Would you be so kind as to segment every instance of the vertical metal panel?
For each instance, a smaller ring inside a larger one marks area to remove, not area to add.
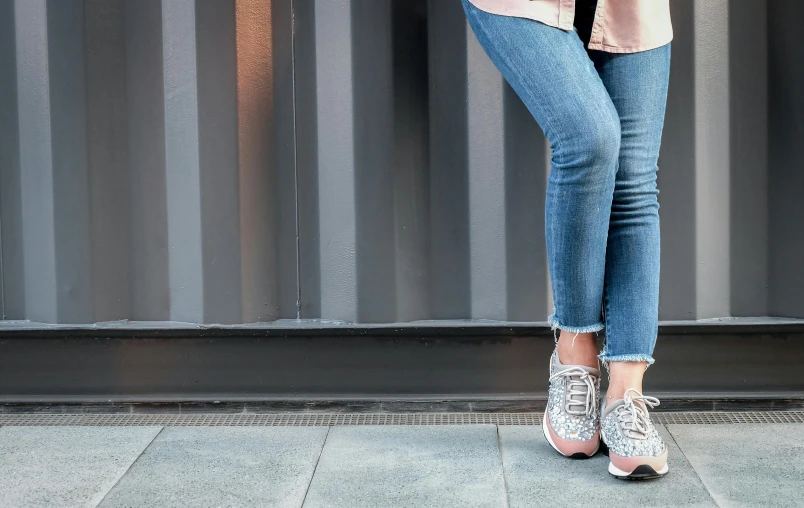
[[[84,8],[86,19],[84,40],[86,57],[85,81],[87,102],[87,154],[89,198],[89,227],[91,255],[90,277],[95,321],[108,321],[128,318],[131,306],[131,233],[129,187],[127,165],[128,152],[126,114],[126,75],[125,40],[123,2],[119,0],[85,0]]]
[[[353,50],[351,42],[352,9],[349,0],[315,0],[315,30],[317,99],[317,151],[319,232],[320,292],[321,316],[332,319],[357,321],[357,302],[355,160],[355,145],[353,75]]]
[[[47,8],[50,120],[53,198],[58,320],[68,322],[95,322],[92,291],[93,281],[91,270],[92,246],[90,223],[90,171],[88,155],[88,96],[86,91],[87,63],[85,48],[85,27],[84,4],[83,0],[48,0]]]
[[[468,108],[467,112],[468,138],[468,200],[472,205],[469,209],[470,284],[472,299],[471,317],[508,320],[508,310],[506,264],[499,261],[506,259],[505,174],[493,168],[505,169],[505,120],[504,81],[473,34],[467,30],[467,76],[473,77],[467,81]]]
[[[25,295],[22,241],[21,198],[21,186],[19,168],[19,136],[16,49],[15,11],[13,0],[0,0],[0,224],[0,278],[3,313],[2,319],[22,319],[25,315],[24,301]]]
[[[768,241],[769,207],[768,176],[769,172],[768,131],[768,79],[768,20],[768,2],[733,2],[729,4],[728,24],[729,36],[729,104],[731,117],[736,120],[730,122],[730,166],[731,176],[729,180],[731,199],[729,226],[730,245],[731,315],[736,316],[768,315],[769,256]]]
[[[205,322],[240,322],[243,318],[242,313],[240,219],[240,171],[231,171],[238,166],[238,91],[237,87],[235,5],[230,2],[196,2],[197,66],[199,138],[199,159],[201,175],[201,200],[204,307]],[[262,220],[268,219],[267,213]]]
[[[4,288],[3,281],[2,255],[0,255],[0,320],[5,320],[5,301],[3,292]],[[2,225],[0,222],[0,254],[2,251]]]
[[[357,321],[396,321],[396,253],[405,247],[395,245],[394,196],[395,177],[392,146],[394,142],[393,77],[393,41],[391,0],[376,0],[371,2],[352,2],[351,45],[353,86],[349,92],[353,97],[354,131],[354,217],[356,238],[355,251],[357,298],[355,302]],[[326,17],[320,20],[326,25]]]
[[[510,86],[505,85],[504,91],[505,115],[505,227],[508,318],[514,321],[526,321],[553,311],[544,235],[544,211],[548,170],[544,161],[549,160],[549,146],[538,125]]]
[[[195,2],[191,0],[170,0],[162,3],[165,150],[167,209],[170,310],[171,320],[197,322],[204,322],[204,279],[202,215],[202,180],[199,149],[199,124]]]
[[[468,127],[466,123],[468,93],[466,78],[468,66],[467,39],[470,31],[465,20],[460,3],[428,0],[428,53],[430,80],[429,84],[430,156],[430,203],[429,212],[431,299],[432,319],[450,319],[470,317],[472,312],[471,299],[469,246],[468,157]]]
[[[259,255],[254,256],[253,272],[249,272],[249,266],[244,266],[243,278],[257,276],[265,280],[273,299],[266,299],[262,304],[269,309],[268,317],[279,318],[300,317],[300,282],[297,197],[299,193],[297,185],[296,97],[294,73],[294,22],[293,0],[238,0],[238,5],[259,5],[262,12],[269,11],[271,16],[271,32],[266,34],[265,25],[256,25],[256,31],[250,40],[266,40],[265,45],[270,45],[270,72],[265,72],[265,79],[272,84],[271,96],[262,98],[264,121],[268,126],[269,139],[261,138],[264,143],[273,143],[274,150],[260,166],[260,173],[267,173],[267,180],[272,189],[269,195],[275,204],[276,219],[269,225],[274,243],[269,247],[276,257],[272,265],[267,264],[270,258]],[[258,214],[246,232],[241,228],[241,243],[265,226],[262,217]],[[241,189],[249,184],[241,179]],[[238,33],[242,33],[241,25],[238,21]],[[262,321],[259,315],[255,321]],[[247,322],[251,320],[246,313]]]
[[[319,212],[318,149],[317,98],[317,68],[316,3],[310,0],[293,2],[295,99],[296,170],[298,211],[299,287],[299,318],[314,318],[321,316],[321,274]]]
[[[273,67],[271,59],[273,47],[271,39],[259,36],[266,26],[272,26],[271,2],[242,2],[236,2],[237,50],[237,108],[239,131],[238,143],[240,170],[239,204],[241,245],[240,262],[242,267],[243,315],[246,322],[268,321],[277,317],[276,269],[278,245],[276,230],[278,219],[278,207],[275,199],[265,199],[272,195],[271,174],[261,169],[267,165],[276,151],[272,126],[273,103],[270,99],[274,96]]]
[[[126,81],[126,102],[128,154],[127,163],[130,210],[131,251],[129,271],[131,275],[130,312],[131,319],[142,321],[161,321],[170,319],[170,304],[168,251],[166,157],[162,32],[162,11],[161,0],[143,0],[138,2],[124,1]]]
[[[804,3],[794,0],[768,1],[769,81],[769,157],[767,170],[769,214],[768,222],[770,281],[769,314],[804,318],[804,299],[801,294],[804,283],[804,201],[801,197],[804,193],[804,47],[801,43],[799,20],[804,16]]]
[[[292,318],[379,322],[444,319],[544,320],[551,307],[544,241],[544,196],[549,154],[538,126],[477,43],[456,0],[0,0],[0,304],[6,318],[65,323],[128,320],[236,323]],[[661,320],[770,315],[803,317],[802,171],[804,57],[796,40],[800,1],[674,0],[673,69],[659,176],[663,242]]]
[[[57,282],[55,232],[55,211],[51,126],[47,12],[45,0],[24,1],[16,0],[15,5],[19,123],[21,199],[22,203],[22,243],[24,255],[25,317],[35,321],[61,322],[58,312],[59,288]]]
[[[428,61],[420,56],[427,53],[428,43],[427,4],[423,1],[401,2],[395,0],[392,4],[393,66],[393,140],[391,148],[393,169],[393,214],[396,250],[394,271],[396,286],[396,320],[407,321],[426,319],[431,315],[429,244],[430,239],[428,226],[429,215],[429,126]]]
[[[695,143],[695,193],[696,213],[694,226],[696,231],[696,318],[720,317],[730,313],[730,251],[723,246],[730,246],[729,227],[730,179],[729,122],[730,122],[728,64],[729,59],[728,34],[728,15],[727,0],[712,0],[705,2],[694,2],[694,33]]]
[[[2,261],[2,257],[0,254],[0,320],[5,320],[5,307],[3,291],[4,288],[3,283],[3,274]],[[0,222],[0,252],[2,252],[2,225]]]
[[[697,140],[694,127],[696,118],[694,20],[694,0],[677,0],[670,3],[674,33],[669,90],[659,163],[658,180],[662,240],[660,296],[660,319],[697,319],[697,268],[696,229],[695,225],[697,204],[695,193]]]

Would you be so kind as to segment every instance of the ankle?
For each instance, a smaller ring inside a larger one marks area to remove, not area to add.
[[[594,368],[599,368],[597,343],[596,345],[594,333],[582,333],[566,332],[562,331],[557,344],[557,349],[560,362],[565,365],[581,365]]]
[[[643,379],[645,371],[647,367],[647,363],[643,362],[610,362],[609,367],[610,375],[606,399],[609,402],[624,398],[625,392],[632,389],[642,393],[643,391]]]
[[[613,385],[609,384],[606,394],[606,398],[607,402],[615,401],[624,398],[625,392],[631,389],[639,391],[639,393],[642,393],[642,388],[641,384],[637,386]]]

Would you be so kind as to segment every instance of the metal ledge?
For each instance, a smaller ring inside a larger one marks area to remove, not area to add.
[[[87,325],[51,324],[26,321],[0,321],[0,337],[61,338],[94,336],[115,337],[145,336],[155,338],[234,337],[248,335],[269,337],[364,336],[408,337],[412,335],[423,337],[480,336],[553,336],[547,322],[520,322],[485,320],[442,320],[393,323],[355,323],[327,320],[306,319],[302,320],[281,319],[273,322],[228,325],[216,324],[200,324],[172,321],[119,321],[103,322]],[[659,325],[659,334],[709,334],[804,333],[804,319],[772,317],[737,318],[661,321]]]
[[[456,322],[445,324],[342,326],[307,325],[294,328],[285,326],[245,327],[151,328],[116,324],[107,326],[38,328],[4,325],[0,329],[0,402],[9,404],[156,403],[296,403],[315,400],[333,407],[352,401],[454,401],[485,405],[488,412],[517,410],[511,406],[545,399],[547,359],[553,348],[552,333],[545,324],[488,324]],[[738,409],[741,400],[751,409],[775,409],[775,403],[794,409],[804,393],[804,379],[800,374],[804,359],[804,327],[799,319],[770,322],[729,320],[719,323],[663,325],[655,354],[657,361],[646,378],[646,392],[676,401],[676,409],[715,409],[713,400],[736,404],[717,409]]]

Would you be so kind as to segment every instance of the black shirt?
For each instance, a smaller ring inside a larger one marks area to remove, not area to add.
[[[589,43],[597,5],[597,0],[576,0],[574,24],[580,38],[583,42],[585,46]]]

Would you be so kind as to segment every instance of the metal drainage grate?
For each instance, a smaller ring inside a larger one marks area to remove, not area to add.
[[[0,415],[0,425],[7,426],[327,426],[344,425],[348,426],[363,425],[463,425],[484,424],[507,425],[541,425],[542,413],[420,413],[398,414],[320,414],[286,413],[282,414],[6,414]],[[804,423],[804,411],[776,412],[715,412],[655,413],[651,416],[657,424],[735,424],[758,423]]]
[[[773,411],[755,412],[681,412],[653,413],[652,418],[655,422],[665,424],[757,424],[780,423],[804,423],[804,411]]]
[[[397,414],[341,414],[285,413],[283,414],[86,414],[82,415],[70,414],[12,414],[0,415],[0,425],[13,426],[295,426],[374,425],[461,425],[484,424],[517,425],[537,425],[541,423],[542,413],[419,413]]]

